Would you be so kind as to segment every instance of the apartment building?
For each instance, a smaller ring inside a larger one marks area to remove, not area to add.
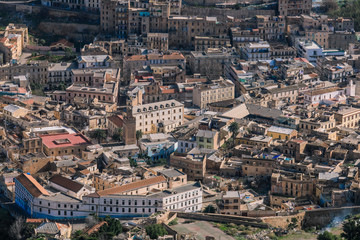
[[[188,59],[190,69],[193,74],[198,74],[207,76],[211,79],[215,79],[218,78],[224,74],[224,66],[230,63],[238,57],[238,56],[229,52],[224,52],[220,49],[217,48],[213,49],[208,49],[205,51],[192,51]]]
[[[188,180],[202,181],[204,179],[206,171],[206,166],[207,156],[212,150],[203,149],[199,149],[195,147],[187,153],[181,153],[175,152],[170,155],[170,166],[180,169],[188,176]]]
[[[74,64],[72,63],[53,63],[49,65],[48,72],[47,85],[49,89],[59,88],[62,86],[66,87],[66,84],[70,84],[71,83],[72,69],[75,68]],[[65,89],[60,89],[63,90]]]
[[[243,48],[244,47],[250,42],[256,43],[260,41],[260,33],[258,29],[245,29],[245,30],[239,27],[233,27],[230,29],[230,33],[232,38],[232,42],[233,46],[239,49]]]
[[[26,174],[22,174],[15,178],[15,203],[33,218],[60,219],[74,219],[85,218],[91,214],[95,214],[101,217],[109,216],[118,218],[141,217],[145,217],[162,210],[168,210],[188,212],[194,212],[201,211],[202,205],[202,190],[200,185],[196,183],[187,183],[169,188],[165,178],[163,176],[155,177],[124,185],[103,190],[83,196],[82,200],[67,195],[61,192],[53,192],[48,188],[47,190],[36,181],[31,175]],[[155,193],[145,194],[152,190],[156,190]],[[144,190],[144,194],[135,194],[140,191]]]
[[[185,69],[185,65],[186,61],[184,56],[179,52],[172,52],[174,53],[166,54],[155,54],[141,55],[137,55],[129,56],[124,58],[123,68],[124,74],[124,80],[125,82],[129,82],[131,78],[131,74],[136,70],[142,69],[144,66],[159,65],[175,66],[179,66],[183,69]]]
[[[298,16],[302,14],[310,14],[312,6],[312,1],[308,0],[279,0],[278,5],[278,11],[280,16]]]
[[[279,162],[278,161],[274,159],[262,158],[244,158],[241,166],[241,170],[242,176],[248,177],[265,176],[271,176],[273,169],[275,169],[279,166]]]
[[[321,69],[323,78],[330,82],[337,83],[346,81],[348,77],[352,76],[354,73],[353,67],[350,65],[344,62],[345,63],[341,63],[334,65],[326,65]]]
[[[270,45],[265,41],[259,41],[261,42],[253,43],[251,42],[246,44],[242,51],[243,57],[248,61],[249,61],[270,60],[271,58]]]
[[[146,43],[147,41],[147,47],[149,50],[156,49],[157,49],[162,52],[168,51],[169,47],[169,34],[167,33],[148,33]]]
[[[261,39],[267,41],[280,41],[284,39],[285,29],[285,17],[283,16],[258,15],[257,15],[255,18],[257,23],[257,28]]]
[[[220,80],[213,81],[212,83],[208,84],[204,84],[196,86],[193,91],[193,104],[196,106],[200,107],[202,109],[206,109],[210,103],[218,102],[228,100],[234,99],[235,95],[235,85],[229,80],[225,80],[221,78]]]
[[[272,139],[289,140],[296,137],[297,135],[297,131],[293,129],[280,127],[276,126],[272,126],[267,130],[267,134],[265,135],[272,137]]]
[[[32,62],[28,64],[20,65],[8,65],[0,66],[0,79],[3,80],[13,80],[15,76],[16,77],[21,75],[25,75],[30,83],[35,83],[46,84],[48,80],[48,71],[49,65],[47,61],[39,61],[37,62]]]
[[[199,130],[195,136],[196,138],[196,143],[198,148],[201,149],[205,148],[206,149],[210,149],[217,150],[220,146],[220,134],[218,131],[212,130]]]
[[[195,36],[215,36],[221,38],[227,36],[228,29],[227,25],[219,22],[216,17],[205,17],[205,18],[193,16],[169,16],[168,22],[169,44],[172,48],[179,49],[194,49],[195,45]]]
[[[337,125],[342,127],[349,128],[356,128],[359,126],[360,114],[360,110],[359,108],[347,107],[345,108],[343,108],[336,112],[335,113],[335,120]]]
[[[73,69],[72,72],[72,80],[73,84],[66,89],[66,102],[73,102],[76,97],[87,98],[85,99],[92,100],[96,99],[100,102],[111,103],[116,103],[118,95],[118,88],[120,75],[120,71],[117,69]]]
[[[166,101],[158,102],[136,106],[132,107],[132,114],[136,119],[136,130],[141,130],[145,134],[158,132],[160,127],[165,126],[172,126],[172,129],[167,129],[167,131],[171,131],[173,128],[178,127],[182,125],[184,121],[184,105],[176,100],[170,100]]]
[[[230,38],[227,36],[218,37],[204,36],[197,36],[196,35],[194,44],[195,50],[196,51],[206,51],[210,48],[227,48],[231,47]]]
[[[306,58],[307,60],[315,66],[316,66],[317,57],[318,58],[324,57],[323,56],[323,50],[321,46],[315,42],[314,41],[302,40],[298,40],[296,44],[297,54],[300,57]]]
[[[281,172],[279,173],[273,173],[271,176],[271,190],[270,194],[291,197],[308,197],[313,195],[314,191],[314,183],[312,178],[308,175],[301,173]]]

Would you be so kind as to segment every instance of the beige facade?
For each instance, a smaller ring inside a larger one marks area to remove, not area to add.
[[[205,177],[206,169],[206,158],[207,157],[202,154],[187,154],[174,152],[170,157],[170,165],[176,168],[181,169],[186,175],[187,173],[188,180],[201,180]]]
[[[279,0],[278,3],[278,9],[279,15],[284,16],[297,16],[301,14],[309,14],[311,10],[312,6],[312,1],[310,0]]]
[[[210,103],[218,102],[228,100],[234,99],[235,95],[235,87],[233,83],[229,80],[220,79],[220,80],[215,81],[211,84],[205,85],[201,85],[194,88],[193,93],[193,104],[196,106],[200,107],[202,109],[206,109]]]
[[[141,130],[145,134],[158,132],[160,127],[165,126],[171,126],[178,127],[182,125],[184,121],[184,105],[179,102],[175,100],[164,101],[136,106],[134,106],[132,110],[132,114],[136,119],[136,130]],[[165,133],[172,130],[173,129],[166,129]]]
[[[283,174],[281,173],[273,173],[271,176],[271,194],[275,194],[280,195],[291,197],[308,197],[313,195],[314,188],[314,184],[312,179],[308,176],[301,173],[294,174],[294,173]]]
[[[151,50],[153,49],[157,49],[160,51],[168,51],[169,47],[169,37],[168,33],[148,33],[147,36],[147,48]]]
[[[342,127],[351,128],[356,128],[359,126],[360,114],[360,109],[358,108],[353,108],[352,107],[348,108],[342,109],[335,113],[335,116],[336,124]]]

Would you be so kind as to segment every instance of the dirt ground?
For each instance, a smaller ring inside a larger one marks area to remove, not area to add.
[[[179,224],[170,227],[179,233],[182,234],[192,234],[192,235],[197,237],[197,239],[201,240],[205,240],[206,236],[211,236],[218,240],[234,240],[234,238],[224,233],[224,232],[217,228],[212,225],[212,224],[205,221],[197,221],[190,223],[184,223],[184,219],[179,219]]]

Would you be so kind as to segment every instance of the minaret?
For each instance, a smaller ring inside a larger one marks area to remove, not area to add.
[[[129,104],[127,107],[126,115],[124,118],[123,130],[124,132],[124,140],[126,145],[129,145],[136,144],[136,119],[132,114],[132,108]]]

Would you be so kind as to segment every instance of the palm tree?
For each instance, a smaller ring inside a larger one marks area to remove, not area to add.
[[[232,122],[228,128],[229,130],[232,134],[233,143],[234,145],[236,135],[237,135],[239,130],[239,126],[237,122]]]
[[[106,132],[104,130],[100,129],[96,129],[91,135],[91,137],[97,139],[99,144],[100,144],[103,139],[106,139]]]

